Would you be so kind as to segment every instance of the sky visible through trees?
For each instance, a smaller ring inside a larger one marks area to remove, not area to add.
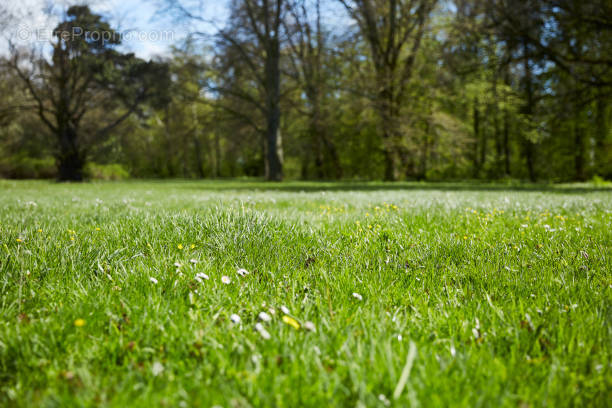
[[[238,0],[209,4],[194,0],[107,2],[76,7],[69,2],[39,3],[33,0],[19,5],[3,5],[0,9],[3,43],[0,49],[0,176],[16,178],[57,178],[64,181],[92,178],[155,177],[207,178],[252,176],[268,179],[361,179],[400,180],[507,179],[562,181],[612,177],[611,93],[612,89],[612,6],[604,0],[455,0]],[[96,41],[98,33],[113,34],[111,41]]]

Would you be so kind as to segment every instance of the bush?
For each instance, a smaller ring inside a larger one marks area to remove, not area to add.
[[[0,177],[19,179],[48,179],[55,178],[57,174],[57,170],[55,160],[53,157],[35,158],[24,156],[16,155],[14,156],[10,156],[0,159]]]
[[[87,178],[101,180],[121,180],[128,179],[130,175],[128,171],[120,164],[105,164],[89,163],[86,165],[85,172]]]

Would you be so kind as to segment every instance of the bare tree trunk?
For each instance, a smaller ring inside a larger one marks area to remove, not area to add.
[[[534,110],[534,97],[532,77],[532,72],[529,63],[529,56],[526,42],[523,46],[524,53],[523,54],[524,60],[525,82],[527,101],[527,103],[524,109],[524,113],[530,118],[533,116]],[[537,178],[535,168],[535,146],[533,142],[523,134],[523,151],[525,156],[528,173],[530,181],[535,182]]]
[[[506,177],[511,176],[510,159],[511,159],[510,154],[511,156],[509,141],[509,114],[507,108],[504,108],[503,138],[504,173]]]
[[[283,177],[282,170],[282,163],[279,154],[280,124],[280,45],[277,37],[269,41],[266,48],[267,53],[265,63],[265,73],[267,104],[267,109],[266,150],[267,166],[266,179],[269,181],[281,181]]]
[[[576,181],[582,181],[585,179],[584,166],[584,148],[583,131],[580,127],[578,123],[578,118],[574,118],[573,124],[574,142],[574,161],[575,173],[574,177]]]
[[[473,177],[478,178],[480,172],[480,168],[481,164],[479,160],[480,159],[479,152],[480,128],[480,113],[478,105],[478,100],[479,99],[475,98],[473,104],[473,135],[474,139],[473,162]]]
[[[68,124],[64,124],[58,128],[59,150],[57,158],[58,170],[58,181],[82,181],[84,178],[84,168],[85,160],[77,144],[77,134],[76,130]]]

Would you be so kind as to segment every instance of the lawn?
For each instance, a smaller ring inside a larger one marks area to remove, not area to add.
[[[303,183],[269,184],[253,182],[138,182],[69,184],[0,181],[0,406],[165,406],[169,407],[328,406],[606,406],[612,398],[612,190],[584,185],[546,186],[510,186],[461,184]]]

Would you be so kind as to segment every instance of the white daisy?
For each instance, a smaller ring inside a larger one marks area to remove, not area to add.
[[[235,314],[231,314],[233,315],[230,315],[230,319],[232,322],[232,323],[236,324],[240,323],[241,319],[239,315]]]
[[[150,281],[154,284],[157,284],[158,282],[158,280],[156,278],[152,277],[150,277]]]
[[[243,277],[249,274],[249,272],[245,269],[241,268],[237,270],[237,274],[238,274]]]
[[[199,282],[203,282],[203,280],[209,280],[209,276],[207,274],[203,273],[200,272],[195,275],[195,279]]]
[[[262,338],[266,340],[270,339],[271,337],[270,333],[269,333],[261,323],[257,323],[255,326],[255,330],[258,331]]]
[[[271,321],[271,316],[265,312],[261,312],[258,314],[258,318],[262,321],[267,322]]]
[[[304,329],[308,331],[316,332],[316,327],[313,322],[309,321],[306,321],[303,325]]]
[[[281,311],[285,314],[290,314],[290,313],[289,309],[285,306],[284,305],[280,307]]]
[[[358,293],[354,292],[353,294],[352,292],[352,296],[356,299],[360,301],[364,300],[363,299],[362,295],[361,295]]]
[[[222,276],[221,281],[223,281],[221,282],[225,284],[229,284],[231,283],[231,279],[227,276]]]

